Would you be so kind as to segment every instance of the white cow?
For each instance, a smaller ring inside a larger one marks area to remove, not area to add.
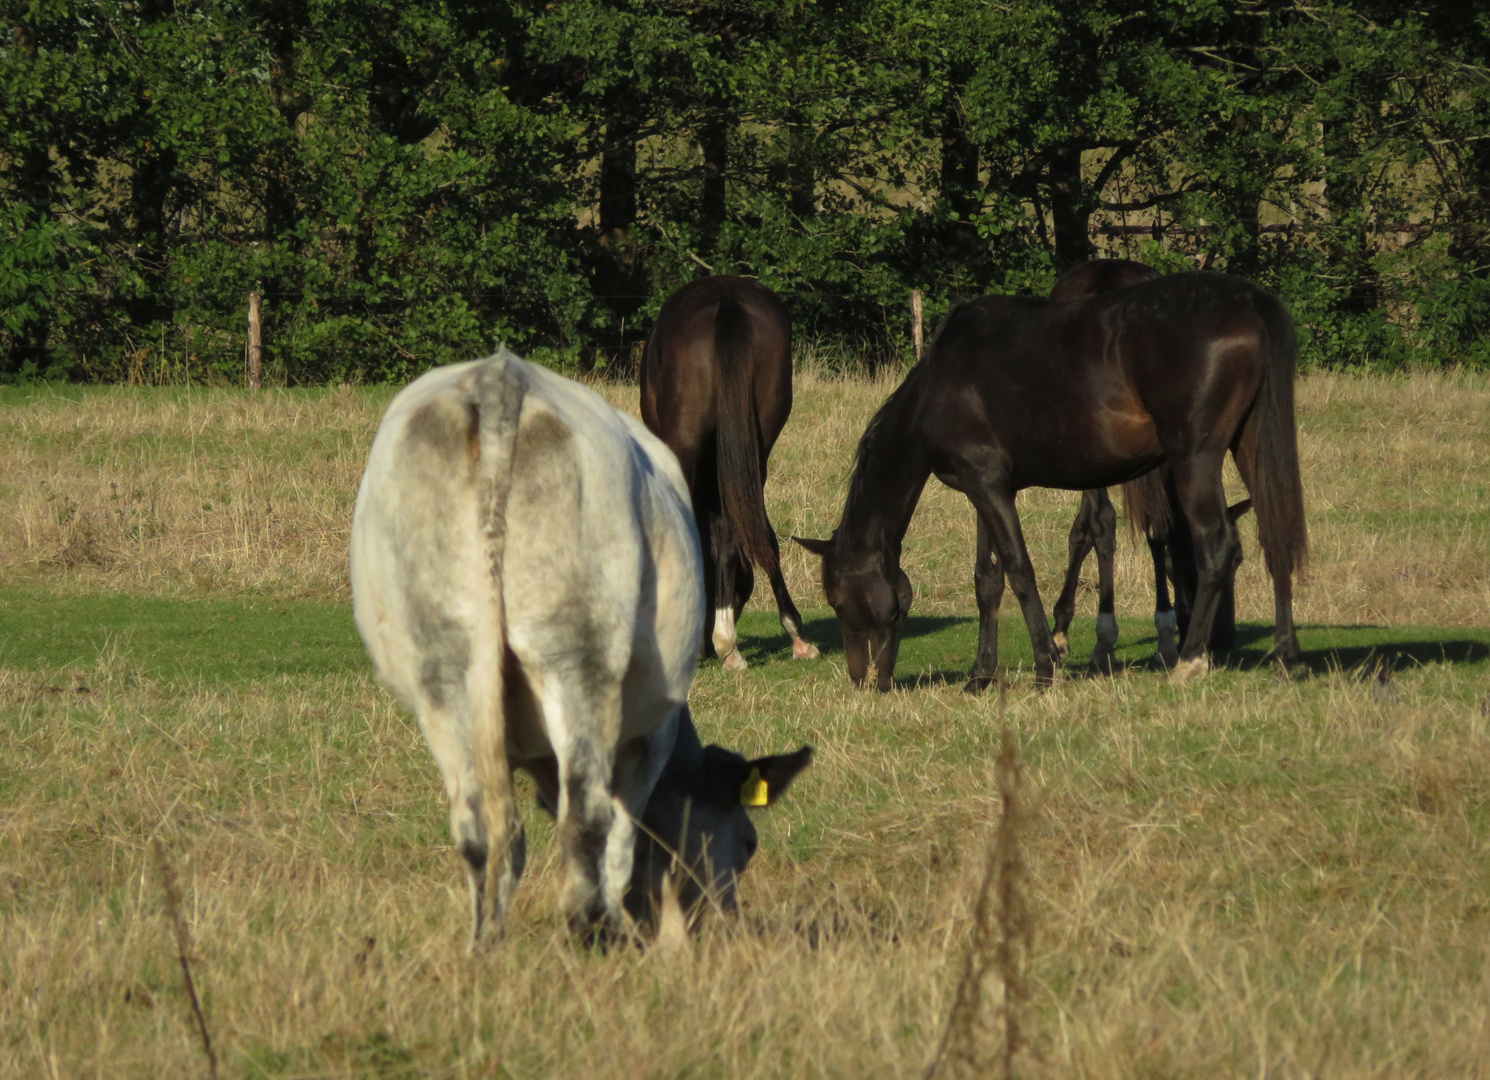
[[[525,860],[524,834],[512,800],[511,769],[520,767],[534,776],[542,801],[556,813],[566,869],[564,904],[572,926],[581,931],[649,920],[674,851],[690,874],[681,899],[695,902],[705,889],[732,908],[735,879],[756,848],[755,830],[744,808],[772,803],[810,761],[812,749],[749,761],[737,753],[701,745],[686,703],[702,633],[704,602],[698,543],[684,480],[673,454],[641,425],[583,386],[501,350],[492,358],[431,370],[402,391],[390,405],[374,440],[356,503],[350,547],[356,623],[382,682],[415,713],[447,786],[453,839],[468,867],[474,945],[482,936],[488,890],[498,933]]]

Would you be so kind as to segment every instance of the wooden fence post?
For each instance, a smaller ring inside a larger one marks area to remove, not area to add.
[[[248,334],[247,361],[247,380],[250,388],[259,389],[262,385],[262,354],[261,295],[257,288],[248,293]]]
[[[913,345],[915,360],[920,362],[923,351],[923,320],[922,295],[920,290],[912,290],[910,300]]]

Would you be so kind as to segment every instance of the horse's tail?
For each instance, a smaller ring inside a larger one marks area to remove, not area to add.
[[[1265,329],[1263,374],[1256,401],[1244,427],[1240,445],[1251,450],[1252,502],[1257,515],[1259,538],[1268,572],[1274,579],[1303,569],[1307,558],[1308,540],[1298,455],[1294,395],[1297,341],[1293,320],[1281,301],[1270,294],[1260,293],[1258,307]]]
[[[1124,513],[1130,532],[1151,539],[1167,536],[1171,526],[1170,506],[1164,481],[1165,468],[1161,466],[1134,480],[1122,484]]]
[[[714,355],[719,388],[718,401],[717,467],[721,504],[742,553],[770,576],[778,570],[778,556],[771,542],[771,530],[764,502],[760,435],[754,395],[751,323],[741,303],[730,295],[719,301],[715,322]]]
[[[512,484],[514,451],[527,383],[516,357],[503,349],[477,369],[473,420],[476,466],[477,523],[483,551],[483,603],[478,604],[467,683],[470,696],[476,775],[483,792],[480,811],[490,844],[485,865],[486,889],[497,904],[498,929],[515,882],[509,848],[520,835],[505,744],[504,692],[505,606],[503,575],[508,501]]]

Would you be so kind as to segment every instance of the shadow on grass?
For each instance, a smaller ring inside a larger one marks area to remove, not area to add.
[[[1490,635],[1483,639],[1464,637],[1430,638],[1434,628],[1398,628],[1367,624],[1339,625],[1301,624],[1301,659],[1295,673],[1322,676],[1336,671],[1365,670],[1390,673],[1435,663],[1474,664],[1490,661]],[[1272,665],[1273,626],[1264,622],[1237,625],[1237,646],[1211,654],[1213,667],[1247,672]],[[1157,663],[1151,658],[1120,662],[1115,670],[1157,670]],[[1308,638],[1335,637],[1348,639],[1335,644],[1310,647]],[[1158,645],[1152,636],[1134,643],[1140,647]],[[1422,636],[1414,640],[1405,637],[1415,631]],[[1376,638],[1352,643],[1349,638]],[[1078,675],[1090,672],[1069,672]]]
[[[791,638],[783,631],[766,635],[750,633],[741,628],[738,640],[741,651],[750,663],[774,659],[791,658]],[[823,655],[842,652],[842,636],[839,624],[835,617],[803,618],[802,633],[805,640],[817,646]],[[902,642],[935,635],[955,626],[968,623],[976,623],[976,619],[958,616],[909,616],[902,630]],[[955,673],[946,673],[950,681]]]

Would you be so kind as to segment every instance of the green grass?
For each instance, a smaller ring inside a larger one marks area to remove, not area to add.
[[[167,684],[241,687],[253,683],[301,677],[321,678],[369,669],[348,604],[284,600],[237,600],[209,596],[186,599],[122,593],[61,592],[32,586],[0,589],[0,667],[43,674],[93,670],[105,657],[117,656],[142,676]]]

